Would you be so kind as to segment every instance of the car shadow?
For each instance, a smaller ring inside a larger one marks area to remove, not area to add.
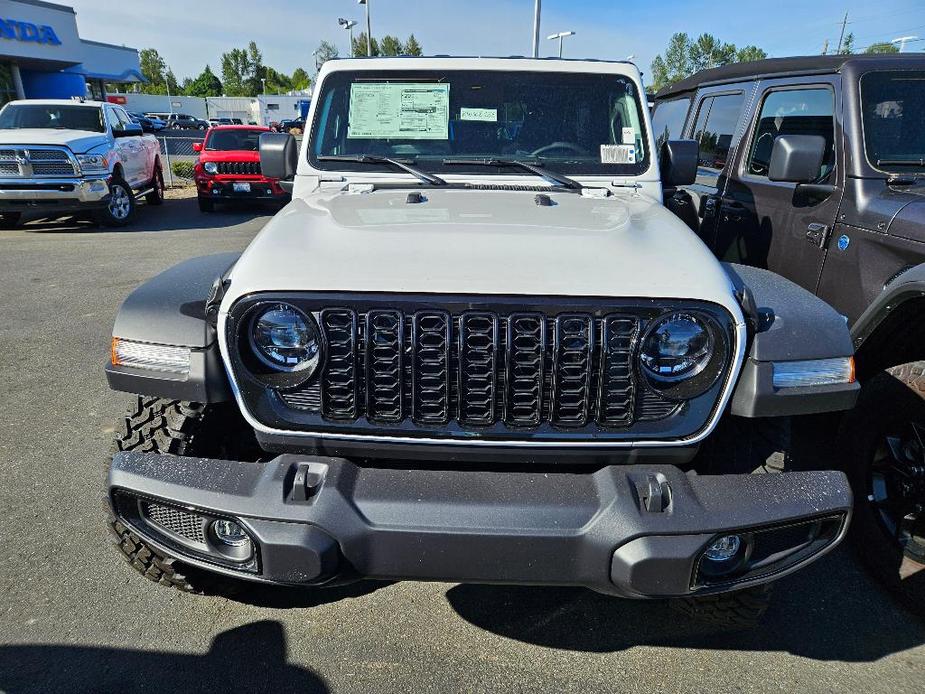
[[[54,218],[33,216],[27,217],[18,229],[23,232],[39,234],[58,233],[76,234],[160,232],[211,228],[238,225],[259,218],[272,216],[279,209],[267,203],[245,204],[241,203],[221,205],[212,213],[200,213],[195,197],[167,199],[161,207],[155,207],[139,204],[135,217],[130,224],[124,227],[114,228],[102,226],[85,216],[64,215]]]
[[[227,596],[228,600],[253,606],[277,609],[294,609],[311,608],[348,599],[362,597],[392,584],[386,581],[363,580],[348,584],[329,587],[312,587],[306,588],[251,584],[239,592]]]
[[[531,588],[511,586],[458,585],[448,590],[446,596],[453,609],[465,620],[490,632],[535,645],[582,652],[611,653],[642,645],[665,647],[749,651],[783,651],[811,659],[869,662],[925,643],[925,624],[906,612],[862,572],[846,549],[840,548],[831,555],[804,570],[777,583],[772,604],[760,628],[744,632],[730,632],[690,620],[673,610],[666,601],[639,601],[618,599],[577,588]]]
[[[205,655],[191,655],[163,650],[150,651],[104,647],[67,646],[32,644],[0,646],[0,691],[10,694],[68,692],[200,692],[298,692],[302,694],[321,694],[330,690],[321,677],[306,668],[287,662],[287,645],[283,627],[279,622],[267,620],[244,625],[218,634]]]

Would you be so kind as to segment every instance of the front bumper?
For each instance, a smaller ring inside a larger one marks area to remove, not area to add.
[[[289,198],[289,194],[282,190],[277,182],[266,179],[237,179],[229,177],[214,177],[212,178],[197,178],[197,188],[199,197],[220,200],[244,199],[249,200],[281,200]],[[249,189],[245,191],[235,189],[235,183],[242,184],[247,184]]]
[[[853,502],[847,479],[842,472],[797,472],[775,475],[690,476],[673,466],[608,466],[590,473],[420,470],[363,467],[345,459],[283,455],[263,464],[134,453],[115,454],[109,476],[109,497],[114,513],[155,547],[192,565],[247,579],[280,584],[317,585],[357,578],[429,580],[483,583],[575,585],[625,597],[640,598],[715,593],[763,583],[795,571],[834,547],[844,536]],[[704,551],[719,535],[740,534],[747,549],[737,570],[718,577],[701,566]],[[212,519],[235,519],[247,530],[255,549],[247,557],[228,557],[208,530]],[[199,529],[193,539],[161,525],[146,509],[161,508]]]
[[[48,210],[61,212],[85,209],[95,209],[106,205],[110,192],[107,177],[34,178],[0,179],[0,212],[24,212]]]

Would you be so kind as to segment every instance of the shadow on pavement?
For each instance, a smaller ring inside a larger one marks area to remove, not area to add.
[[[226,597],[230,600],[254,606],[278,609],[293,609],[310,608],[341,601],[341,600],[365,596],[391,584],[390,582],[365,580],[338,586],[305,588],[263,585],[252,585],[239,593]]]
[[[166,651],[148,651],[100,647],[33,645],[0,646],[0,690],[7,694],[67,692],[253,692],[298,692],[302,694],[318,694],[330,691],[324,681],[310,670],[287,662],[287,646],[283,626],[277,621],[260,621],[229,630],[216,636],[206,655],[189,655]]]
[[[904,611],[856,567],[848,551],[843,548],[823,560],[777,583],[772,605],[761,628],[748,632],[726,632],[691,621],[675,612],[666,601],[638,601],[617,599],[578,588],[531,588],[508,586],[457,585],[447,592],[447,599],[460,616],[477,626],[499,635],[528,643],[566,650],[600,653],[619,651],[641,645],[667,647],[751,651],[781,651],[816,660],[872,661],[925,643],[925,625]]]
[[[102,226],[86,217],[64,216],[54,219],[33,217],[25,220],[18,230],[29,233],[124,233],[172,231],[237,225],[262,216],[271,216],[280,208],[267,203],[240,203],[221,205],[212,213],[200,213],[195,197],[167,199],[161,207],[155,207],[139,204],[133,221],[127,227],[113,228]]]

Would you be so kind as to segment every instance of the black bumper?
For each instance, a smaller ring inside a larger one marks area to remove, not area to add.
[[[213,182],[209,192],[200,192],[199,195],[204,199],[220,200],[224,201],[236,199],[249,200],[275,200],[280,201],[289,199],[289,193],[275,193],[269,183],[242,181],[250,184],[250,191],[234,191],[233,182]]]
[[[282,455],[264,464],[134,453],[115,454],[109,477],[110,500],[115,514],[156,547],[191,564],[243,578],[281,584],[317,585],[355,578],[438,580],[461,582],[576,585],[626,597],[665,597],[725,591],[769,581],[798,569],[835,546],[845,533],[853,500],[847,480],[842,472],[798,472],[776,475],[691,476],[672,466],[607,466],[592,473],[417,470],[362,467],[344,459]],[[749,550],[736,571],[719,577],[701,567],[703,551],[719,535],[739,533]],[[246,562],[218,550],[208,527],[215,517],[239,520],[251,537],[256,549]],[[199,544],[160,525],[151,514],[151,502],[191,516],[200,529]]]

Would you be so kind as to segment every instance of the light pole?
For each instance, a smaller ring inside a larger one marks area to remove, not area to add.
[[[541,22],[541,0],[535,0],[534,24],[533,29],[533,57],[538,59],[539,55],[540,26]]]
[[[558,39],[559,43],[558,48],[558,56],[561,60],[563,52],[563,39],[568,36],[572,36],[576,33],[573,31],[564,31],[566,32],[561,32],[547,36],[547,40],[554,40]]]
[[[262,94],[266,95],[266,78],[261,78],[262,88]]]
[[[353,32],[353,27],[357,25],[357,21],[353,20],[348,20],[343,18],[339,18],[338,22],[341,27],[349,31],[349,35],[350,47],[349,53],[350,57],[354,57]]]
[[[903,53],[906,43],[911,41],[915,41],[919,40],[919,36],[904,36],[891,40],[890,44],[899,44],[899,53]]]
[[[366,9],[367,39],[367,56],[372,57],[371,31],[370,14],[370,4],[369,0],[358,0],[358,4],[365,5]]]

